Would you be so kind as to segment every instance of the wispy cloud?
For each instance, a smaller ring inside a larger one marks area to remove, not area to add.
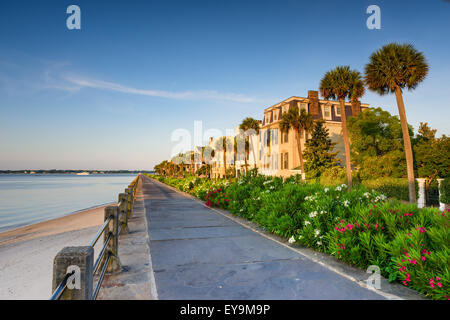
[[[229,93],[221,93],[217,91],[201,90],[203,91],[188,91],[176,92],[156,90],[146,89],[139,89],[111,82],[83,78],[71,76],[68,76],[63,78],[68,82],[80,88],[90,88],[107,90],[131,94],[141,95],[174,99],[210,100],[219,100],[236,102],[241,103],[248,103],[261,102],[261,100],[241,94]]]

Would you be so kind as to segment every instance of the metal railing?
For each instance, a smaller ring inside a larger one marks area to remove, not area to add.
[[[53,292],[49,300],[96,300],[106,273],[114,274],[121,271],[121,267],[118,252],[118,239],[121,234],[128,233],[128,218],[132,216],[133,209],[140,175],[138,175],[130,184],[124,193],[119,194],[118,204],[113,206],[109,206],[105,208],[104,222],[88,246],[76,247],[65,247],[55,256],[53,270]],[[94,260],[94,247],[103,234],[103,245],[95,261]],[[94,288],[94,276],[98,274],[98,277]]]

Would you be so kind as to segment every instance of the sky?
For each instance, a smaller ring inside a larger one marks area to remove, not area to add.
[[[263,1],[228,0],[190,1],[120,1],[76,0],[40,1],[5,0],[0,2],[0,169],[133,169],[150,170],[156,164],[170,157],[179,142],[173,140],[180,131],[206,139],[212,133],[220,134],[234,128],[247,116],[262,120],[264,109],[292,96],[306,96],[308,90],[317,90],[321,78],[325,72],[339,65],[348,65],[362,72],[372,52],[391,42],[411,43],[426,56],[430,69],[427,79],[415,90],[404,94],[408,122],[417,130],[419,122],[427,122],[441,134],[449,135],[450,104],[450,2],[443,0],[415,1],[360,0],[350,1]],[[393,95],[381,96],[367,91],[361,101],[398,115],[398,109]],[[68,5],[79,5],[81,12],[81,30],[69,30],[66,25]],[[371,5],[378,5],[381,10],[381,29],[368,30],[366,9]],[[194,133],[194,121],[201,121],[202,131]]]

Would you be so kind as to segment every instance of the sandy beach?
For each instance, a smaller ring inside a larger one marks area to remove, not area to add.
[[[48,299],[51,294],[53,260],[56,254],[65,246],[76,246],[87,245],[95,235],[103,221],[104,210],[105,206],[101,206],[54,219],[0,233],[0,299]]]

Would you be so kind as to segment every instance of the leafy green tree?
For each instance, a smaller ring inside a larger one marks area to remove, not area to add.
[[[406,165],[402,140],[402,130],[399,118],[380,108],[370,108],[356,116],[348,118],[349,135],[352,142],[352,158],[355,165],[359,170],[359,174],[362,180],[384,177],[394,177],[398,178],[406,176]],[[413,136],[413,129],[409,125],[408,130],[410,136]]]
[[[357,101],[364,93],[364,84],[360,73],[355,70],[351,70],[349,66],[340,66],[327,72],[322,79],[320,83],[320,91],[322,96],[326,99],[338,100],[340,103],[342,128],[345,152],[346,170],[347,174],[348,190],[350,190],[352,185],[351,160],[350,155],[350,142],[348,134],[347,125],[345,106],[345,99],[347,98],[353,101]]]
[[[320,176],[323,171],[330,167],[335,166],[340,162],[336,157],[338,152],[333,152],[334,146],[337,144],[329,138],[329,130],[324,125],[324,121],[316,121],[312,133],[311,138],[306,141],[305,146],[305,150],[303,155],[305,160],[305,172],[308,178],[315,178]]]
[[[300,138],[303,132],[309,132],[313,128],[314,122],[312,116],[305,110],[301,108],[300,113],[297,105],[293,105],[286,113],[282,114],[280,126],[281,131],[287,133],[291,129],[293,129],[295,133],[297,144],[298,153],[300,162],[300,166],[302,174],[305,173],[302,148]]]
[[[437,130],[429,127],[427,123],[420,123],[417,136],[414,140],[413,148],[416,172],[419,177],[426,178],[427,186],[437,177],[444,178],[449,176],[450,168],[450,138],[444,135],[438,139],[435,136]]]
[[[414,172],[414,165],[412,149],[406,115],[402,93],[403,88],[411,90],[416,88],[427,76],[429,67],[423,54],[415,49],[411,44],[403,44],[391,43],[383,47],[371,55],[370,61],[365,68],[365,81],[369,89],[381,95],[391,93],[395,93],[401,122],[406,160],[408,181],[409,187],[410,202],[415,204],[416,200]]]

